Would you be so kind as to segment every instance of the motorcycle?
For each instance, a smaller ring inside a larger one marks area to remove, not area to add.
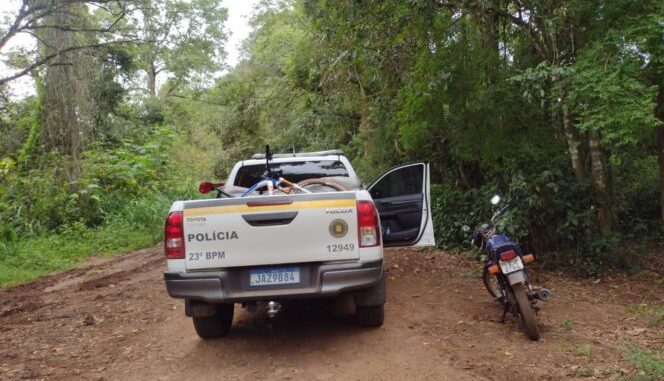
[[[530,283],[524,265],[534,262],[535,258],[534,254],[523,254],[520,246],[505,235],[496,233],[496,223],[509,209],[511,205],[507,205],[495,211],[489,223],[482,223],[473,233],[473,244],[483,250],[487,256],[483,271],[483,282],[487,290],[503,308],[502,323],[504,323],[508,312],[522,321],[528,337],[532,340],[538,340],[540,336],[536,315],[540,308],[536,304],[538,300],[547,301],[551,296],[549,289],[533,287]],[[496,209],[500,198],[497,194],[490,200]]]

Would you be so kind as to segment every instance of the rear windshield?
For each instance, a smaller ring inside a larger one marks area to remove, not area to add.
[[[287,180],[296,183],[306,179],[337,176],[347,177],[349,176],[346,168],[342,162],[337,160],[326,160],[322,161],[310,161],[279,163],[271,163],[272,170],[281,172],[281,176]],[[248,188],[261,180],[265,170],[265,164],[257,164],[253,165],[248,165],[240,167],[236,175],[234,185],[241,187]]]

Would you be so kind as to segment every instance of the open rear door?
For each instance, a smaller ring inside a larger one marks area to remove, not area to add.
[[[405,246],[431,246],[435,244],[430,202],[430,175],[428,162],[415,162],[394,167],[382,175],[368,187],[377,209],[381,221],[383,242],[385,247]]]

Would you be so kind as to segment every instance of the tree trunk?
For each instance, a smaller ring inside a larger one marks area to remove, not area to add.
[[[148,89],[149,94],[152,98],[156,96],[156,74],[157,76],[156,69],[154,63],[154,59],[153,55],[149,53],[147,57],[148,63],[147,75]]]
[[[661,225],[662,232],[664,232],[664,126],[658,128],[657,134],[658,148],[659,173],[660,181],[660,193]]]
[[[155,30],[156,26],[154,22],[154,12],[153,5],[151,0],[144,0],[144,5],[142,9],[143,14],[146,37],[147,42],[145,48],[146,49],[144,57],[146,67],[147,85],[148,92],[151,97],[155,97],[157,95],[156,82],[156,78],[158,71],[156,65],[156,32]]]
[[[45,54],[58,54],[52,65],[48,67],[44,79],[44,96],[42,114],[42,119],[45,126],[45,144],[50,149],[55,150],[68,157],[68,162],[66,168],[67,177],[70,183],[78,180],[80,174],[81,127],[79,120],[77,89],[75,74],[76,52],[61,53],[61,51],[72,46],[74,36],[72,32],[56,28],[45,30],[43,38],[46,42],[43,46]],[[72,22],[71,18],[70,5],[54,11],[45,22],[57,25],[68,25]]]
[[[567,91],[564,86],[565,85],[560,84],[559,95],[561,105],[562,117],[562,121],[564,133],[568,146],[568,150],[572,164],[573,171],[576,179],[580,181],[584,179],[585,176],[583,162],[579,149],[580,143],[573,125],[572,117],[567,100]],[[560,76],[555,80],[560,82]]]
[[[657,140],[658,158],[659,166],[660,188],[660,198],[661,220],[661,228],[664,233],[664,125],[660,125],[657,130]],[[657,100],[657,106],[656,113],[659,120],[664,124],[664,88],[660,84]]]
[[[609,181],[609,174],[605,159],[605,155],[601,147],[598,135],[593,131],[589,131],[589,143],[591,163],[592,182],[595,189],[597,204],[597,209],[596,216],[599,229],[602,235],[607,235],[611,234],[613,226],[613,212],[611,192]]]

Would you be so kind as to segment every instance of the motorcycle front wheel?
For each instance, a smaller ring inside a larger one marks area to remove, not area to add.
[[[490,274],[486,266],[483,271],[483,276],[482,274],[483,282],[485,287],[492,297],[496,298],[500,295],[502,295],[501,289],[498,280],[497,276]]]
[[[526,330],[528,337],[532,340],[539,340],[540,336],[536,315],[528,297],[525,285],[522,283],[518,283],[511,286],[518,305],[522,321]]]

